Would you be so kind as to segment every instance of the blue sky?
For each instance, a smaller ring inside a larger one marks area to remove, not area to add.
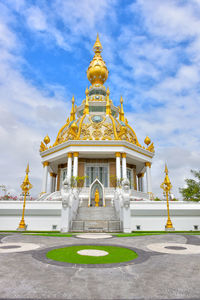
[[[124,99],[124,110],[141,143],[147,134],[155,144],[156,153],[152,169],[153,189],[156,196],[161,193],[159,186],[163,178],[164,162],[168,163],[174,194],[178,197],[178,187],[184,186],[184,179],[190,175],[190,169],[199,168],[200,140],[199,133],[200,97],[200,0],[181,1],[177,0],[139,0],[133,1],[101,0],[54,0],[42,1],[0,0],[0,109],[1,113],[0,124],[1,147],[0,168],[0,184],[4,184],[14,193],[18,193],[20,184],[23,177],[27,161],[30,161],[31,177],[34,186],[33,195],[40,193],[42,170],[38,149],[42,139],[48,133],[53,141],[59,129],[65,122],[71,106],[70,101],[74,93],[77,105],[82,101],[86,87],[89,83],[86,76],[86,71],[93,54],[92,48],[98,31],[103,47],[103,56],[109,70],[109,77],[106,84],[110,89],[112,101],[118,106],[121,94]]]

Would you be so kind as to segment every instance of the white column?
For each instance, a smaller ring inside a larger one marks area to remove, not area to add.
[[[119,184],[121,178],[121,174],[120,161],[120,156],[121,156],[119,152],[117,152],[115,153],[116,159],[116,171],[117,185]]]
[[[122,177],[123,179],[127,178],[127,173],[126,158],[126,153],[122,153]]]
[[[146,162],[145,164],[146,168],[146,173],[147,189],[147,193],[149,193],[150,197],[152,193],[152,189],[151,174],[151,164],[150,162]]]
[[[43,165],[43,173],[42,188],[42,193],[46,193],[47,192],[47,188],[48,174],[48,170],[49,162],[44,162]]]
[[[74,156],[73,172],[73,177],[77,177],[78,175],[78,159],[79,153],[78,152],[74,152],[73,156]]]
[[[56,177],[56,174],[54,173],[50,173],[50,191],[51,193],[55,192]]]
[[[72,153],[68,153],[68,157],[67,172],[67,176],[70,180],[71,179],[72,173]]]
[[[143,181],[144,173],[140,173],[139,175],[138,173],[138,190],[142,192],[144,191],[144,186]]]

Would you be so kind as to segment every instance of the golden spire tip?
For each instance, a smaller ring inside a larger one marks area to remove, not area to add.
[[[98,32],[97,35],[97,37],[95,43],[93,47],[94,52],[97,53],[95,52],[100,52],[104,49],[103,48],[100,41]]]
[[[26,174],[28,174],[30,172],[29,167],[29,162],[27,163]]]

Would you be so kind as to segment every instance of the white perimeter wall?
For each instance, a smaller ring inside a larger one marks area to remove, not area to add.
[[[165,201],[158,202],[154,201],[141,202],[133,201],[131,203],[131,230],[133,231],[137,230],[137,226],[140,226],[140,231],[151,231],[149,230],[156,231],[165,230],[165,226],[167,221],[167,206]],[[194,225],[198,226],[200,231],[200,203],[188,202],[170,202],[169,207],[170,205],[170,217],[174,228],[178,231],[185,230],[187,231],[194,230]]]
[[[143,202],[131,201],[131,230],[133,231],[137,230],[136,226],[140,225],[140,230],[144,231],[154,231],[165,230],[165,227],[167,219],[167,211],[166,202],[161,202],[149,201]],[[62,205],[61,201],[46,201],[42,202],[36,201],[27,201],[25,213],[25,223],[28,225],[27,230],[50,231],[53,229],[53,225],[57,226],[56,230],[60,230],[61,213]],[[198,225],[200,231],[200,203],[180,202],[170,202],[170,214],[173,225],[177,231],[185,230],[189,231],[194,229],[194,225]],[[22,201],[0,201],[0,230],[16,230],[21,219],[23,203]]]

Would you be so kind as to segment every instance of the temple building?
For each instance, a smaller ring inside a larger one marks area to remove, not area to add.
[[[148,136],[144,139],[144,144],[140,142],[134,130],[129,124],[123,109],[123,98],[112,99],[109,89],[105,85],[109,72],[101,55],[102,47],[98,35],[93,48],[94,56],[87,70],[87,77],[91,85],[86,90],[81,105],[76,106],[74,95],[72,99],[72,105],[70,114],[65,123],[59,130],[55,141],[51,141],[48,135],[41,141],[40,152],[43,169],[41,193],[35,201],[29,201],[27,192],[27,198],[26,203],[21,201],[0,201],[0,230],[14,230],[23,226],[29,230],[58,230],[64,232],[120,232],[127,232],[143,230],[165,230],[167,215],[170,209],[170,215],[173,226],[176,230],[200,230],[200,203],[189,203],[182,201],[170,201],[170,205],[164,201],[155,201],[152,189],[151,167],[154,154],[154,145]],[[119,101],[120,106],[114,106]]]
[[[41,143],[40,151],[43,167],[42,200],[51,193],[61,190],[65,177],[81,177],[85,176],[85,180],[83,186],[80,197],[90,204],[94,198],[96,188],[98,188],[100,196],[100,202],[105,206],[108,201],[113,198],[116,187],[121,185],[123,179],[128,178],[131,192],[131,198],[152,199],[151,166],[154,153],[154,146],[149,137],[145,137],[145,146],[140,144],[136,135],[125,116],[123,106],[123,98],[121,97],[119,107],[114,105],[110,93],[109,88],[104,85],[108,77],[108,70],[101,56],[102,48],[98,35],[93,48],[95,54],[87,70],[87,77],[91,84],[88,90],[86,87],[85,96],[80,106],[76,107],[74,96],[72,98],[72,106],[70,115],[66,122],[59,131],[55,142],[50,146],[50,139],[47,135]],[[51,180],[50,187],[47,187],[48,177],[50,174]],[[143,179],[146,175],[146,188],[144,189]]]

